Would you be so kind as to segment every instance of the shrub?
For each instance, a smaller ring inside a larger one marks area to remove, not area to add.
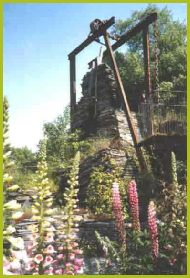
[[[87,191],[86,203],[91,212],[97,215],[104,214],[108,216],[113,216],[112,211],[112,202],[111,204],[112,196],[112,185],[114,181],[118,182],[120,189],[121,194],[124,205],[124,209],[126,206],[126,195],[125,180],[126,180],[123,176],[122,168],[121,168],[116,165],[114,160],[110,160],[110,158],[106,156],[102,162],[102,165],[98,167],[95,167],[92,172],[90,178],[90,182]]]
[[[171,184],[163,184],[164,187],[162,193],[162,197],[158,203],[158,212],[160,221],[161,221],[159,226],[161,237],[160,247],[162,255],[164,254],[164,263],[171,273],[178,273],[182,274],[186,273],[186,246],[187,242],[186,225],[186,216],[187,212],[186,203],[186,187],[183,185],[179,185],[177,180],[176,162],[175,155],[173,152],[171,155],[171,171],[170,175],[171,179]]]

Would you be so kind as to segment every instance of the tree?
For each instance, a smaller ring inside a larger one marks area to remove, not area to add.
[[[36,154],[34,153],[29,149],[25,146],[26,147],[18,148],[12,147],[12,159],[14,160],[17,167],[23,174],[25,174],[29,172],[35,172],[37,164],[36,158]]]
[[[47,138],[47,161],[53,163],[60,163],[64,158],[65,141],[67,140],[69,131],[70,121],[70,111],[69,107],[66,107],[63,113],[63,115],[59,115],[56,119],[55,121],[46,123],[44,125],[44,133]]]
[[[187,44],[186,33],[186,27],[185,23],[181,23],[173,19],[171,12],[167,7],[160,9],[155,5],[149,4],[145,10],[135,11],[132,13],[131,17],[125,20],[119,20],[113,30],[113,33],[122,34],[136,25],[141,20],[151,12],[158,12],[157,28],[158,34],[157,38],[159,82],[161,86],[163,82],[171,82],[173,85],[173,90],[186,90],[186,48]],[[142,37],[142,33],[141,32],[127,42],[126,52],[122,53],[118,51],[116,53],[116,57],[129,101],[130,105],[133,110],[137,110],[137,106],[139,98],[144,89],[144,77]],[[156,87],[154,76],[154,57],[155,44],[154,27],[152,23],[149,28],[150,41],[151,47],[150,51],[152,84],[154,90]]]
[[[30,187],[32,183],[32,180],[35,174],[35,172],[37,168],[37,163],[36,154],[26,147],[18,148],[12,147],[11,150],[12,152],[11,156],[15,163],[14,167],[12,169],[12,174],[14,174],[15,180],[20,186],[22,189],[26,189]]]
[[[59,115],[53,122],[45,123],[44,126],[44,133],[47,139],[47,162],[53,167],[60,167],[67,168],[70,164],[71,159],[74,157],[77,151],[81,151],[84,155],[86,150],[90,149],[90,144],[86,141],[82,140],[82,133],[78,130],[71,134],[70,127],[70,111],[69,107],[66,107],[63,113],[63,115]]]

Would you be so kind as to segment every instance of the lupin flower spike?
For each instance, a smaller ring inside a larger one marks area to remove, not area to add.
[[[148,225],[151,238],[152,242],[152,249],[153,257],[156,258],[158,257],[159,251],[158,234],[157,222],[156,211],[155,205],[153,201],[150,201],[148,208]]]
[[[118,230],[120,239],[123,243],[125,246],[126,244],[126,235],[124,219],[123,212],[122,204],[119,190],[119,186],[118,183],[114,182],[112,186],[112,196],[113,212],[115,217],[116,229]]]
[[[135,180],[133,180],[129,182],[128,188],[128,192],[130,208],[131,212],[133,227],[136,231],[140,231],[139,211],[139,209],[138,196],[136,184]]]

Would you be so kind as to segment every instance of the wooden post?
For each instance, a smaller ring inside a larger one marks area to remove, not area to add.
[[[151,84],[150,67],[150,51],[149,42],[148,25],[143,31],[143,43],[144,59],[144,69],[145,77],[146,93],[148,96],[149,99],[151,96]]]
[[[150,64],[150,55],[149,36],[149,29],[147,25],[143,30],[143,42],[144,60],[144,66],[145,82],[146,98],[148,102],[147,105],[148,112],[147,110],[148,115],[147,117],[148,121],[147,122],[148,136],[152,136],[154,132],[153,131],[153,110],[152,93],[151,83]]]
[[[70,59],[70,108],[71,124],[71,129],[73,132],[73,116],[75,111],[76,101],[76,68],[75,59],[75,55],[71,55],[69,59]]]
[[[104,35],[105,43],[107,47],[107,49],[115,76],[117,84],[123,100],[124,102],[124,107],[129,127],[133,141],[136,151],[137,157],[139,162],[140,168],[142,171],[146,169],[146,165],[143,156],[142,151],[137,145],[138,143],[137,136],[133,122],[131,116],[130,110],[126,96],[125,90],[123,86],[123,85],[117,65],[114,55],[107,32],[105,32]]]

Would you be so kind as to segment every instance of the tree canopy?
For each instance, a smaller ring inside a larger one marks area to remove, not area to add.
[[[158,12],[157,29],[157,43],[155,41],[155,31],[153,23],[149,26],[150,48],[151,73],[153,89],[155,89],[154,67],[155,63],[155,48],[157,44],[158,62],[159,84],[161,90],[165,88],[166,82],[169,82],[169,87],[174,90],[186,90],[186,70],[187,72],[186,53],[187,42],[186,33],[186,24],[178,21],[174,20],[171,12],[167,7],[160,9],[155,5],[149,4],[145,10],[138,10],[133,12],[129,19],[123,20],[118,20],[113,30],[113,33],[122,34],[136,25],[141,20],[151,12]],[[144,84],[143,46],[143,41],[142,32],[141,32],[126,43],[125,51],[121,51],[118,49],[115,54],[123,81],[125,85],[127,94],[131,108],[135,110],[137,109],[137,104],[140,96],[145,89]]]

